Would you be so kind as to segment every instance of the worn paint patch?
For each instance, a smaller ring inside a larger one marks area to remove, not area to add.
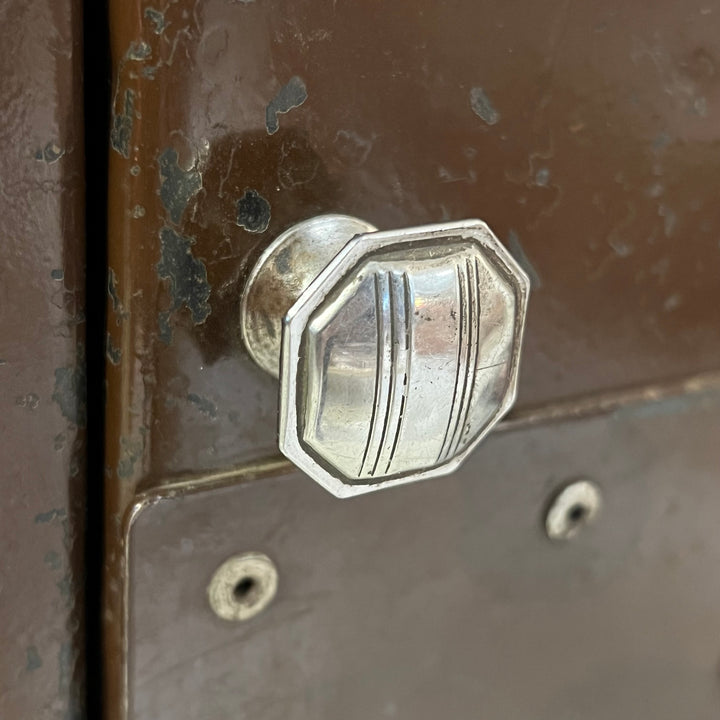
[[[114,365],[119,365],[121,360],[122,354],[120,348],[116,348],[112,342],[112,338],[109,332],[106,335],[106,356],[110,362]]]
[[[473,87],[470,92],[470,104],[473,112],[489,125],[494,125],[501,119],[501,115],[494,107],[492,103],[482,87]]]
[[[178,155],[174,148],[166,148],[158,157],[159,170],[161,182],[160,193],[161,201],[174,224],[179,223],[190,199],[202,188],[202,177],[199,171],[193,169],[186,171],[178,166]]]
[[[189,393],[187,396],[187,401],[196,406],[201,413],[206,416],[214,419],[217,415],[217,407],[213,401],[206,397],[201,396],[194,393]]]
[[[141,170],[140,166],[138,165],[132,165],[130,169],[130,174],[134,176],[138,176],[140,174]]]
[[[42,661],[39,654],[36,646],[32,645],[26,648],[26,671],[31,672],[38,669],[42,666]]]
[[[77,361],[74,366],[63,367],[55,369],[55,385],[52,399],[59,407],[63,416],[79,427],[85,427],[87,418],[86,385],[86,373],[84,353],[84,348],[79,348]]]
[[[146,213],[145,207],[139,204],[134,206],[131,212],[131,216],[135,219],[138,219],[144,217]]]
[[[23,407],[30,410],[34,410],[38,407],[40,399],[37,394],[32,392],[25,395],[16,397],[15,400],[15,405],[19,407]]]
[[[139,436],[131,437],[120,436],[120,457],[117,468],[117,474],[120,479],[128,479],[132,477],[135,471],[135,464],[141,459],[145,446],[145,439],[146,431],[141,427]]]
[[[126,54],[126,58],[130,60],[139,61],[143,61],[151,56],[151,47],[144,41],[131,42]]]
[[[165,30],[169,24],[166,20],[164,12],[163,12],[152,7],[147,7],[144,12],[144,16],[153,24],[153,32],[158,35],[161,35]]]
[[[282,87],[266,108],[266,127],[268,134],[272,135],[279,130],[279,119],[277,115],[287,113],[292,109],[300,106],[307,100],[308,94],[304,81],[299,76],[295,76],[290,79],[286,85]]]
[[[524,251],[518,235],[514,230],[510,230],[508,237],[508,249],[514,258],[530,278],[531,284],[531,288],[538,289],[542,287],[542,282],[539,274]]]
[[[237,209],[236,224],[248,231],[255,233],[260,233],[265,231],[269,224],[271,216],[271,210],[270,203],[256,191],[251,189],[246,189],[242,198],[237,201]]]
[[[43,559],[44,564],[52,570],[59,570],[61,567],[61,560],[59,554],[55,551],[48,551],[45,555]]]
[[[360,167],[365,163],[372,149],[375,138],[365,138],[353,131],[349,130],[340,130],[336,133],[335,142],[339,155],[346,163],[354,167]]]
[[[124,95],[123,110],[119,113],[112,112],[112,124],[110,134],[111,147],[122,156],[129,159],[130,155],[130,145],[134,121],[134,104],[135,96],[134,91],[127,88]]]
[[[184,306],[189,309],[194,324],[202,324],[210,314],[211,308],[208,302],[211,290],[207,277],[207,271],[204,263],[192,255],[191,247],[195,241],[192,237],[183,236],[170,227],[166,226],[160,230],[161,250],[161,260],[156,266],[159,278],[169,280],[169,293],[172,300],[170,310],[159,315],[160,338],[168,344],[173,336],[169,323],[170,314]]]
[[[58,520],[65,520],[67,517],[67,512],[61,508],[55,508],[46,512],[37,514],[34,518],[34,522],[37,524],[46,524]]]
[[[538,169],[535,175],[535,184],[541,187],[545,187],[548,185],[550,178],[550,171],[547,167],[543,167]]]
[[[110,298],[113,310],[119,314],[123,314],[123,306],[117,291],[117,276],[112,268],[108,268],[108,294]]]
[[[35,153],[35,159],[50,164],[57,162],[65,154],[65,150],[54,142],[52,140],[46,144],[44,148],[38,149]]]

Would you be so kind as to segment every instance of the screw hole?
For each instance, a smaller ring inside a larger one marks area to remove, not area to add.
[[[586,517],[587,510],[584,506],[579,504],[574,504],[568,511],[567,516],[569,523],[576,524],[582,521]]]
[[[256,579],[250,576],[245,576],[237,582],[233,590],[233,597],[238,601],[243,601],[248,599],[257,585]]]
[[[216,570],[207,589],[208,599],[212,609],[221,619],[233,621],[242,621],[250,619],[266,608],[275,596],[278,582],[277,569],[270,559],[262,553],[254,552],[247,552],[228,559]]]

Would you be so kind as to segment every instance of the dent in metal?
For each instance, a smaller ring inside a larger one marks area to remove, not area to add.
[[[237,214],[236,221],[237,225],[252,233],[260,233],[265,231],[269,225],[271,214],[271,210],[269,202],[256,191],[252,189],[247,189],[242,198],[237,201]]]
[[[160,338],[167,343],[171,341],[172,331],[168,322],[172,313],[184,306],[189,310],[194,324],[202,324],[212,311],[208,301],[211,289],[207,277],[206,265],[192,255],[191,246],[195,242],[194,238],[183,236],[170,227],[166,226],[160,230],[161,248],[161,258],[156,267],[159,277],[169,281],[169,292],[171,299],[171,306],[168,311],[159,314]]]
[[[173,223],[179,224],[190,199],[202,188],[202,176],[197,169],[184,170],[178,166],[178,154],[174,148],[167,148],[158,156],[159,171],[161,180],[160,193],[161,201]]]
[[[294,76],[280,90],[267,106],[266,111],[266,127],[268,134],[272,135],[279,130],[279,119],[277,115],[287,113],[292,109],[298,107],[304,103],[308,96],[307,90],[304,82],[299,76]]]
[[[471,107],[474,113],[489,125],[494,125],[501,119],[501,115],[494,107],[482,87],[473,87],[470,93],[470,101]]]

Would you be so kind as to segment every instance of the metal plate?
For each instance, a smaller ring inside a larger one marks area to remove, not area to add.
[[[638,406],[607,416],[495,436],[453,476],[340,502],[306,478],[295,474],[146,504],[132,528],[129,646],[132,720],[224,720],[229,717],[253,717],[265,720],[362,720],[385,717],[412,720],[465,717],[605,720],[616,717],[715,719],[719,708],[720,617],[718,613],[720,546],[716,511],[720,503],[720,392]],[[228,557],[246,551],[267,553],[279,570],[278,596],[262,615],[236,625],[217,619],[207,603],[206,588],[215,569]],[[565,543],[552,542],[544,536],[544,512],[558,485],[578,476],[591,476],[603,493],[603,510],[594,522]]]

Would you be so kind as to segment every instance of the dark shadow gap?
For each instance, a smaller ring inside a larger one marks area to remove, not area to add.
[[[87,675],[86,718],[103,717],[102,678],[103,661],[101,628],[102,606],[104,487],[104,387],[106,322],[108,147],[110,95],[110,64],[108,10],[105,0],[83,0],[83,77],[86,196],[85,200],[87,356],[87,506],[85,549],[86,583],[85,587],[86,659]]]

